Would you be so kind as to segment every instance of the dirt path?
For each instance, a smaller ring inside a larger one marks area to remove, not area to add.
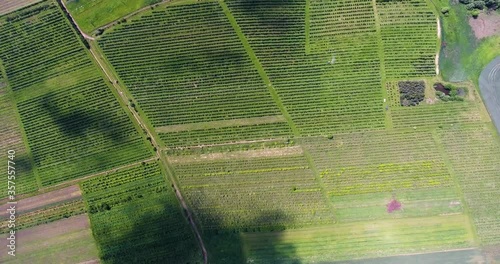
[[[436,75],[439,75],[440,71],[439,70],[439,64],[440,48],[438,48],[435,59],[435,63]],[[436,18],[437,24],[437,37],[439,41],[441,38],[441,26],[440,22],[439,17]]]
[[[169,172],[167,176],[172,184],[174,188],[177,199],[180,201],[182,207],[186,213],[189,222],[192,228],[195,233],[196,237],[201,248],[204,260],[204,264],[208,264],[208,255],[203,241],[199,231],[193,219],[191,212],[179,190],[168,162],[162,154],[162,150],[157,146],[159,146],[155,138],[145,123],[135,110],[128,104],[129,100],[116,80],[113,78],[111,76],[105,68],[99,58],[91,48],[90,51],[95,60],[99,65],[101,69],[118,93],[123,103],[128,106],[129,111],[131,112],[134,118],[136,123],[144,130],[151,139],[153,146],[155,146],[157,150],[155,156],[161,160],[165,169]]]
[[[64,8],[67,13],[68,13],[74,24],[77,28],[80,33],[85,39],[94,40],[96,39],[92,37],[83,32],[78,25],[66,6],[64,2],[64,0],[60,0],[60,2]]]
[[[212,160],[224,160],[247,159],[251,158],[272,157],[278,157],[299,155],[303,155],[303,149],[299,146],[291,146],[293,147],[275,148],[270,148],[253,150],[249,150],[228,152],[221,152],[205,154],[197,155],[188,155],[174,156],[169,158],[169,160],[172,164],[176,163],[180,164],[187,163],[200,162]]]

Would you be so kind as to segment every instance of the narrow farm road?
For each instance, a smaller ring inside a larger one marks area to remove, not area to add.
[[[173,172],[167,159],[162,155],[162,151],[159,147],[157,141],[145,123],[136,111],[128,103],[128,99],[122,88],[118,85],[118,81],[114,78],[108,72],[94,50],[91,48],[89,50],[94,59],[98,64],[108,79],[116,90],[120,98],[125,105],[128,105],[129,110],[133,116],[135,121],[147,134],[151,138],[151,142],[156,149],[156,157],[162,161],[162,166],[166,169],[169,179],[173,186],[175,191],[175,194],[186,214],[188,220],[195,234],[202,251],[204,260],[204,264],[208,264],[208,254],[200,233],[193,219],[191,211],[187,205],[181,193],[174,177]],[[61,0],[62,5],[73,21],[79,32],[85,38],[89,40],[96,40],[83,32],[69,12],[63,0]]]
[[[156,147],[156,155],[162,162],[163,167],[166,169],[169,179],[173,186],[175,191],[175,194],[186,214],[188,220],[195,234],[202,251],[203,256],[205,264],[208,264],[208,255],[203,241],[200,233],[193,219],[191,211],[187,205],[182,195],[179,191],[179,188],[173,176],[173,172],[168,162],[164,156],[155,138],[142,119],[138,114],[128,103],[128,99],[116,80],[111,77],[94,51],[90,48],[90,52],[115,89],[116,89],[121,99],[125,105],[128,105],[129,109],[133,116],[136,122],[141,128],[145,130],[147,134],[151,139],[153,146]]]
[[[96,39],[88,35],[80,29],[80,28],[66,6],[64,2],[64,0],[60,0],[60,2],[71,19],[76,26],[81,35],[86,39],[90,40],[94,40]]]

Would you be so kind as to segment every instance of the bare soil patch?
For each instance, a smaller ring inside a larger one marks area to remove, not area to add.
[[[80,188],[76,185],[54,191],[31,197],[18,201],[16,207],[18,215],[19,214],[36,210],[44,207],[78,199],[80,199],[82,195]],[[4,204],[0,206],[0,218],[7,217],[8,213],[7,213],[6,209],[9,208],[9,204]]]
[[[492,14],[488,14],[482,13],[477,19],[469,18],[469,24],[473,30],[474,34],[477,39],[481,39],[490,36],[496,35],[500,35],[500,15],[493,12]]]

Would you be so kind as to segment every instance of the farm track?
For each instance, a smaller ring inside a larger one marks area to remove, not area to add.
[[[199,231],[193,219],[191,212],[184,199],[175,180],[172,175],[172,171],[169,165],[167,160],[163,157],[157,141],[145,123],[135,110],[129,105],[128,108],[132,114],[136,122],[141,128],[145,130],[147,134],[151,139],[152,144],[156,147],[156,158],[160,159],[163,165],[166,170],[171,183],[173,184],[176,196],[186,213],[189,222],[196,236],[201,248],[205,264],[209,263],[208,262],[208,257],[207,252]],[[125,105],[128,105],[128,99],[124,92],[118,84],[117,80],[113,79],[110,75],[106,70],[96,54],[91,48],[90,52],[95,60],[99,65],[101,69],[117,91],[122,101]]]
[[[64,2],[64,0],[60,0],[62,1],[59,1],[62,5],[67,13],[68,13],[74,24],[77,28],[81,35],[86,39],[90,40],[94,40],[96,39],[88,35],[84,32],[82,31],[69,11],[69,10],[66,6]]]
[[[151,139],[151,142],[156,149],[156,158],[160,159],[162,163],[168,174],[167,177],[169,177],[172,184],[175,190],[176,196],[186,213],[186,215],[199,243],[201,248],[205,264],[208,264],[208,255],[203,241],[200,233],[194,221],[190,210],[185,201],[173,176],[172,171],[169,165],[167,160],[162,155],[157,141],[151,132],[146,124],[138,114],[128,103],[128,99],[124,92],[118,84],[117,80],[113,78],[106,70],[102,63],[96,54],[91,48],[89,50],[94,59],[98,64],[106,76],[118,93],[120,98],[125,105],[128,105],[128,109],[132,114],[134,118],[136,123],[144,130]],[[68,13],[71,18],[75,24],[80,34],[81,34],[87,39],[91,40],[95,40],[95,38],[90,37],[81,30],[76,21],[71,15],[65,4],[61,0],[62,5]]]

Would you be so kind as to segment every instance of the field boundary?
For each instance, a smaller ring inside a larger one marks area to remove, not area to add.
[[[300,137],[300,133],[283,103],[280,98],[270,79],[252,48],[250,44],[227,5],[223,0],[218,0],[219,3],[237,35],[258,72],[270,92],[273,99],[287,121],[295,137]],[[334,215],[334,207],[326,191],[326,189],[319,175],[319,172],[316,167],[311,155],[306,149],[302,147],[303,153],[310,167],[314,174],[317,183],[320,188],[326,202]]]
[[[201,130],[213,128],[220,128],[240,126],[244,126],[264,124],[277,123],[288,122],[282,115],[278,115],[274,116],[255,117],[223,120],[203,122],[187,124],[173,125],[158,127],[154,128],[157,133],[163,133],[180,132],[194,130]]]
[[[6,3],[1,3],[0,5],[1,9],[0,13],[0,17],[14,12],[19,10],[30,6],[42,1],[44,0],[4,0],[2,1]],[[10,5],[5,8],[4,6],[8,4],[13,4],[11,5]]]
[[[431,131],[433,139],[440,154],[443,160],[448,172],[453,180],[454,188],[460,198],[460,201],[462,205],[464,210],[464,215],[468,218],[468,222],[470,229],[471,227],[473,239],[476,244],[481,243],[478,237],[476,228],[472,220],[472,216],[468,205],[465,200],[464,194],[462,188],[451,164],[451,162],[443,146],[442,140],[440,138],[435,129]]]
[[[382,96],[384,99],[384,107],[386,107],[384,113],[385,121],[385,125],[386,129],[393,129],[393,124],[391,112],[391,107],[390,102],[387,101],[388,97],[388,93],[386,88],[386,84],[385,63],[385,58],[384,45],[382,40],[382,36],[380,18],[378,13],[376,0],[372,0],[372,9],[373,7],[375,25],[377,41],[378,51],[378,56],[380,60],[380,70],[381,82]]]
[[[31,149],[28,143],[28,140],[24,126],[22,122],[20,114],[17,106],[17,102],[15,99],[15,93],[12,89],[8,80],[5,68],[1,59],[0,60],[0,74],[3,78],[6,84],[5,88],[7,92],[4,96],[6,96],[8,100],[12,103],[12,106],[15,113],[14,115],[17,122],[18,123],[22,141],[24,145],[32,167],[32,172],[36,180],[38,190],[42,189],[42,182],[40,177],[38,173],[38,170],[33,157]]]

